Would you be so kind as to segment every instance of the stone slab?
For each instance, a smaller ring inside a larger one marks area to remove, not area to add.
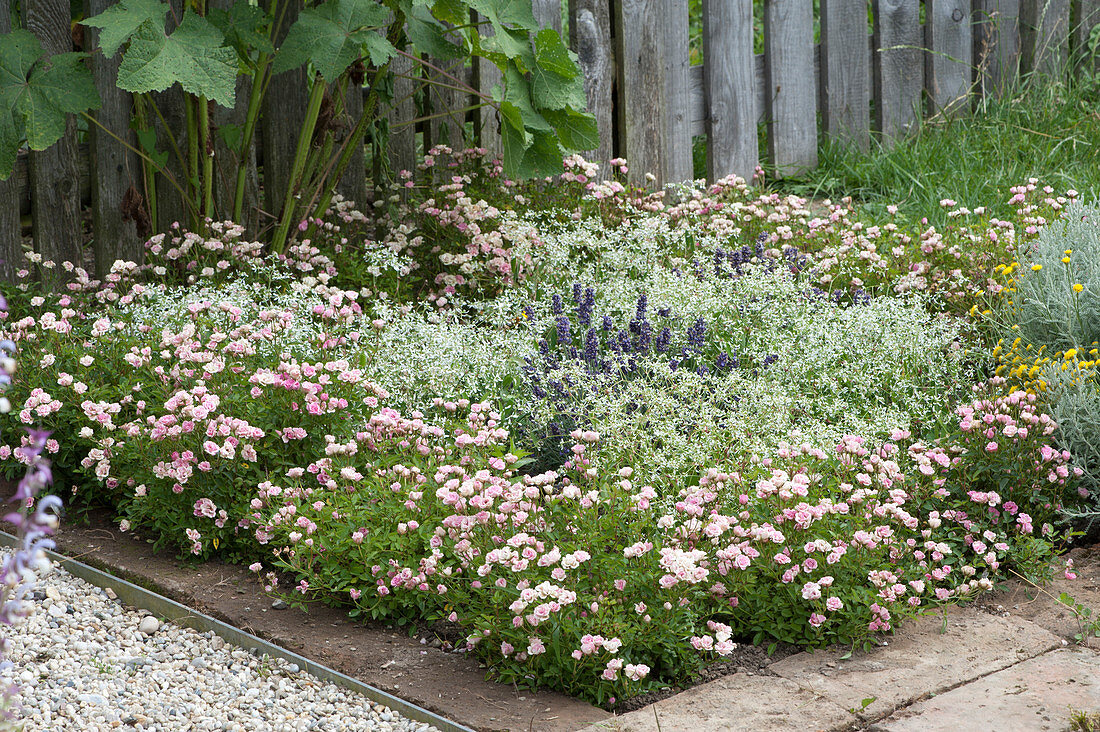
[[[851,728],[857,718],[850,712],[786,679],[740,673],[723,677],[647,706],[588,727],[582,732],[759,732],[764,729],[770,732],[834,732]]]
[[[1072,710],[1092,713],[1100,709],[1100,658],[1095,650],[1071,647],[1044,654],[909,707],[870,728],[871,732],[928,732],[938,730],[966,730],[970,732],[1037,732],[1066,730]]]
[[[1073,572],[1078,576],[1072,580],[1066,579],[1063,570],[1056,571],[1052,583],[1040,588],[1017,579],[1005,583],[1004,590],[984,597],[982,602],[988,609],[1027,619],[1072,642],[1083,629],[1073,611],[1056,599],[1063,593],[1069,594],[1073,601],[1090,610],[1092,619],[1100,618],[1100,547],[1092,546],[1073,550],[1068,556],[1074,560]],[[1089,642],[1093,647],[1100,646],[1100,638],[1093,636]]]
[[[908,704],[1008,667],[1063,645],[1063,640],[1037,625],[1026,620],[996,616],[969,608],[948,608],[945,625],[942,615],[927,616],[905,626],[883,646],[868,652],[855,652],[849,659],[841,660],[846,651],[831,651],[797,654],[769,666],[769,670],[829,700],[844,709],[861,709],[862,699],[875,698],[859,715],[866,720],[878,719]]]

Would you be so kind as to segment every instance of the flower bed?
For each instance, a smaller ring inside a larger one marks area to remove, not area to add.
[[[738,642],[862,643],[936,604],[961,601],[992,587],[1007,566],[1038,576],[1057,546],[1060,511],[1079,502],[1078,475],[1042,394],[990,373],[983,316],[1004,298],[1003,262],[1031,244],[1068,201],[1032,184],[1014,192],[1017,217],[1002,222],[945,200],[958,224],[942,232],[916,222],[869,220],[847,202],[810,209],[804,200],[756,194],[735,179],[680,191],[675,203],[612,180],[600,184],[593,165],[572,157],[559,181],[519,187],[472,152],[455,157],[449,183],[378,209],[390,233],[368,242],[375,223],[339,202],[315,238],[269,260],[230,223],[153,239],[144,267],[119,262],[103,284],[81,272],[64,296],[41,296],[23,285],[4,326],[29,377],[10,390],[16,420],[2,425],[0,459],[12,475],[28,455],[18,424],[37,422],[54,433],[46,447],[70,504],[107,503],[121,523],[188,557],[220,555],[248,563],[294,602],[321,599],[347,604],[354,615],[401,620],[441,620],[462,626],[466,645],[504,681],[552,687],[603,704],[684,680]]]

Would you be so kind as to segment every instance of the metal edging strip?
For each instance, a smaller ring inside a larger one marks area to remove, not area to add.
[[[90,566],[48,550],[47,555],[54,563],[73,575],[103,589],[111,589],[123,603],[146,610],[179,625],[203,632],[212,631],[229,643],[251,651],[257,651],[297,664],[301,670],[364,696],[373,701],[384,705],[408,718],[433,725],[444,732],[476,732],[470,728],[451,721],[382,690],[366,684],[346,675],[174,601]],[[13,548],[18,547],[18,538],[0,530],[0,545]]]

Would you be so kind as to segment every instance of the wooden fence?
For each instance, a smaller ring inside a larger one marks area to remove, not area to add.
[[[708,179],[734,174],[749,179],[764,158],[782,175],[794,175],[816,166],[821,136],[866,150],[876,138],[887,144],[913,130],[923,116],[966,113],[981,97],[1003,93],[1025,72],[1056,79],[1084,60],[1090,33],[1100,22],[1100,0],[820,0],[817,12],[811,0],[702,0],[702,23],[693,39],[688,0],[531,0],[537,20],[567,36],[584,72],[587,99],[600,131],[600,147],[587,155],[603,163],[616,156],[627,157],[636,184],[653,172],[657,185],[693,178],[693,138],[706,134]],[[81,190],[92,212],[95,270],[102,275],[116,257],[139,255],[144,234],[125,193],[132,187],[142,191],[140,161],[105,135],[92,135],[79,147],[74,128],[55,149],[22,157],[15,177],[0,184],[0,261],[0,278],[11,281],[20,246],[20,213],[32,215],[34,249],[46,258],[74,260],[82,255]],[[402,58],[394,59],[396,106],[387,113],[392,126],[387,165],[374,164],[376,181],[384,168],[413,170],[420,155],[433,144],[476,145],[500,151],[499,120],[491,107],[468,111],[473,99],[442,85],[429,85],[418,110],[413,98],[425,72]],[[274,105],[263,116],[260,151],[267,191],[283,192],[306,93],[304,70],[276,76],[268,93]],[[70,49],[69,0],[23,0],[23,24],[55,52]],[[116,63],[96,55],[93,66],[104,104],[99,121],[127,137],[134,101],[112,85]],[[498,70],[476,64],[450,67],[448,72],[486,93],[501,80]],[[370,186],[362,157],[341,191],[361,200]],[[158,231],[183,218],[183,206],[168,194],[152,227]],[[253,212],[273,209],[276,196],[264,201],[254,175],[248,188]],[[234,122],[244,109],[219,111],[218,124]],[[116,0],[86,0],[90,12],[98,12]],[[170,92],[157,99],[171,119],[174,103]],[[256,161],[236,161],[217,151],[231,167]],[[426,110],[432,116],[424,122],[408,123]],[[0,13],[0,32],[5,31],[9,13]],[[759,147],[761,123],[765,126],[765,150]],[[95,41],[94,29],[87,29],[89,48]],[[691,64],[692,48],[703,64]],[[753,51],[762,38],[763,54]],[[225,6],[235,0],[211,0]]]

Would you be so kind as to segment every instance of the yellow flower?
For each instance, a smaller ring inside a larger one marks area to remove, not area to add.
[[[1064,250],[1064,254],[1067,256],[1071,255],[1072,253],[1072,249],[1066,249],[1068,250]]]
[[[1080,283],[1075,283],[1073,287],[1074,292],[1078,293],[1082,292],[1084,286]]]
[[[1062,261],[1065,265],[1066,264],[1070,263],[1070,258],[1067,256],[1062,259]]]
[[[1071,348],[1066,351],[1063,357],[1067,360],[1073,359],[1077,353],[1077,348]]]
[[[1034,271],[1039,271],[1043,268],[1041,264],[1035,264],[1030,268]]]

